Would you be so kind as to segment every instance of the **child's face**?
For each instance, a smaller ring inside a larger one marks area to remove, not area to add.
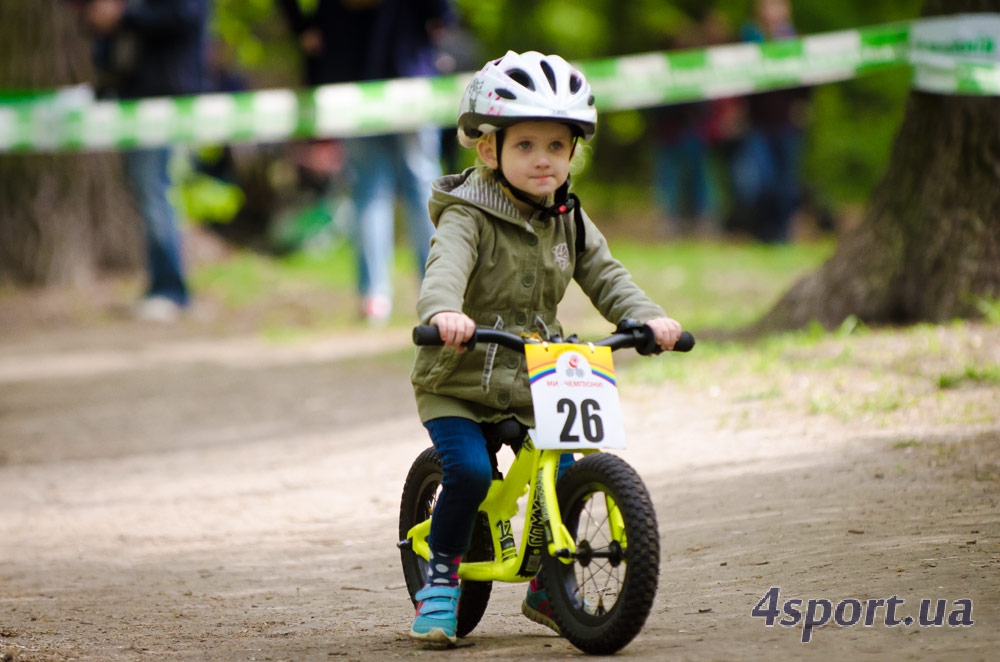
[[[572,133],[568,125],[551,121],[525,121],[507,128],[503,141],[502,164],[504,174],[511,185],[541,199],[553,193],[567,180],[574,144]],[[492,168],[496,168],[496,159],[489,160],[486,153],[481,155],[485,163]]]

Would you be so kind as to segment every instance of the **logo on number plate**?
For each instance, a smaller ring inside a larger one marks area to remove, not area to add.
[[[553,360],[545,362],[533,368],[529,373],[530,384],[533,384],[542,379],[557,379],[564,385],[572,387],[577,386],[599,387],[606,383],[616,385],[613,367],[601,365],[597,362],[591,362],[579,352],[571,351],[563,353]]]

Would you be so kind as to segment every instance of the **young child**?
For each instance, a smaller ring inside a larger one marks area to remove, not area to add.
[[[492,482],[492,467],[480,424],[513,417],[532,427],[533,413],[524,355],[494,345],[486,351],[464,352],[462,346],[479,326],[519,333],[546,329],[551,333],[563,333],[555,312],[571,280],[576,280],[601,314],[613,324],[629,317],[648,324],[663,350],[672,350],[682,328],[634,284],[629,273],[611,254],[605,239],[568,191],[570,163],[579,139],[589,140],[595,132],[597,115],[591,90],[583,75],[559,56],[510,52],[485,66],[468,85],[457,120],[460,144],[475,149],[483,165],[435,181],[429,209],[436,228],[417,306],[420,322],[437,326],[445,347],[419,347],[411,378],[419,414],[440,457],[443,469],[442,489],[435,506],[429,539],[431,560],[425,586],[416,595],[419,604],[410,635],[417,639],[444,643],[456,641],[456,614],[459,595],[457,568],[470,543],[476,513]],[[557,631],[542,588],[533,580],[522,609],[526,616]]]

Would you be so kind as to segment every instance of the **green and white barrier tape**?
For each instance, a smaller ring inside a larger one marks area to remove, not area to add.
[[[1000,14],[968,14],[951,17],[924,19],[913,23],[910,32],[909,60],[914,67],[914,87],[924,91],[945,94],[1000,95]]]
[[[446,127],[454,124],[457,108],[470,74],[321,86],[304,91],[274,90],[127,101],[94,101],[88,87],[70,88],[51,95],[0,98],[0,151],[48,151],[116,149],[144,146],[230,142],[271,142],[315,136],[352,136],[404,131],[431,123]],[[1000,14],[968,14],[826,33],[767,43],[739,43],[699,50],[652,53],[576,63],[589,78],[601,110],[631,109],[683,101],[737,95],[773,89],[846,80],[874,71],[913,64],[915,88],[935,93],[1000,95]]]

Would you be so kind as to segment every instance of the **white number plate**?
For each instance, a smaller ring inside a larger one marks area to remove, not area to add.
[[[530,434],[537,449],[573,450],[601,448],[625,448],[625,434],[610,348],[575,344],[532,344],[525,347],[536,425]]]

